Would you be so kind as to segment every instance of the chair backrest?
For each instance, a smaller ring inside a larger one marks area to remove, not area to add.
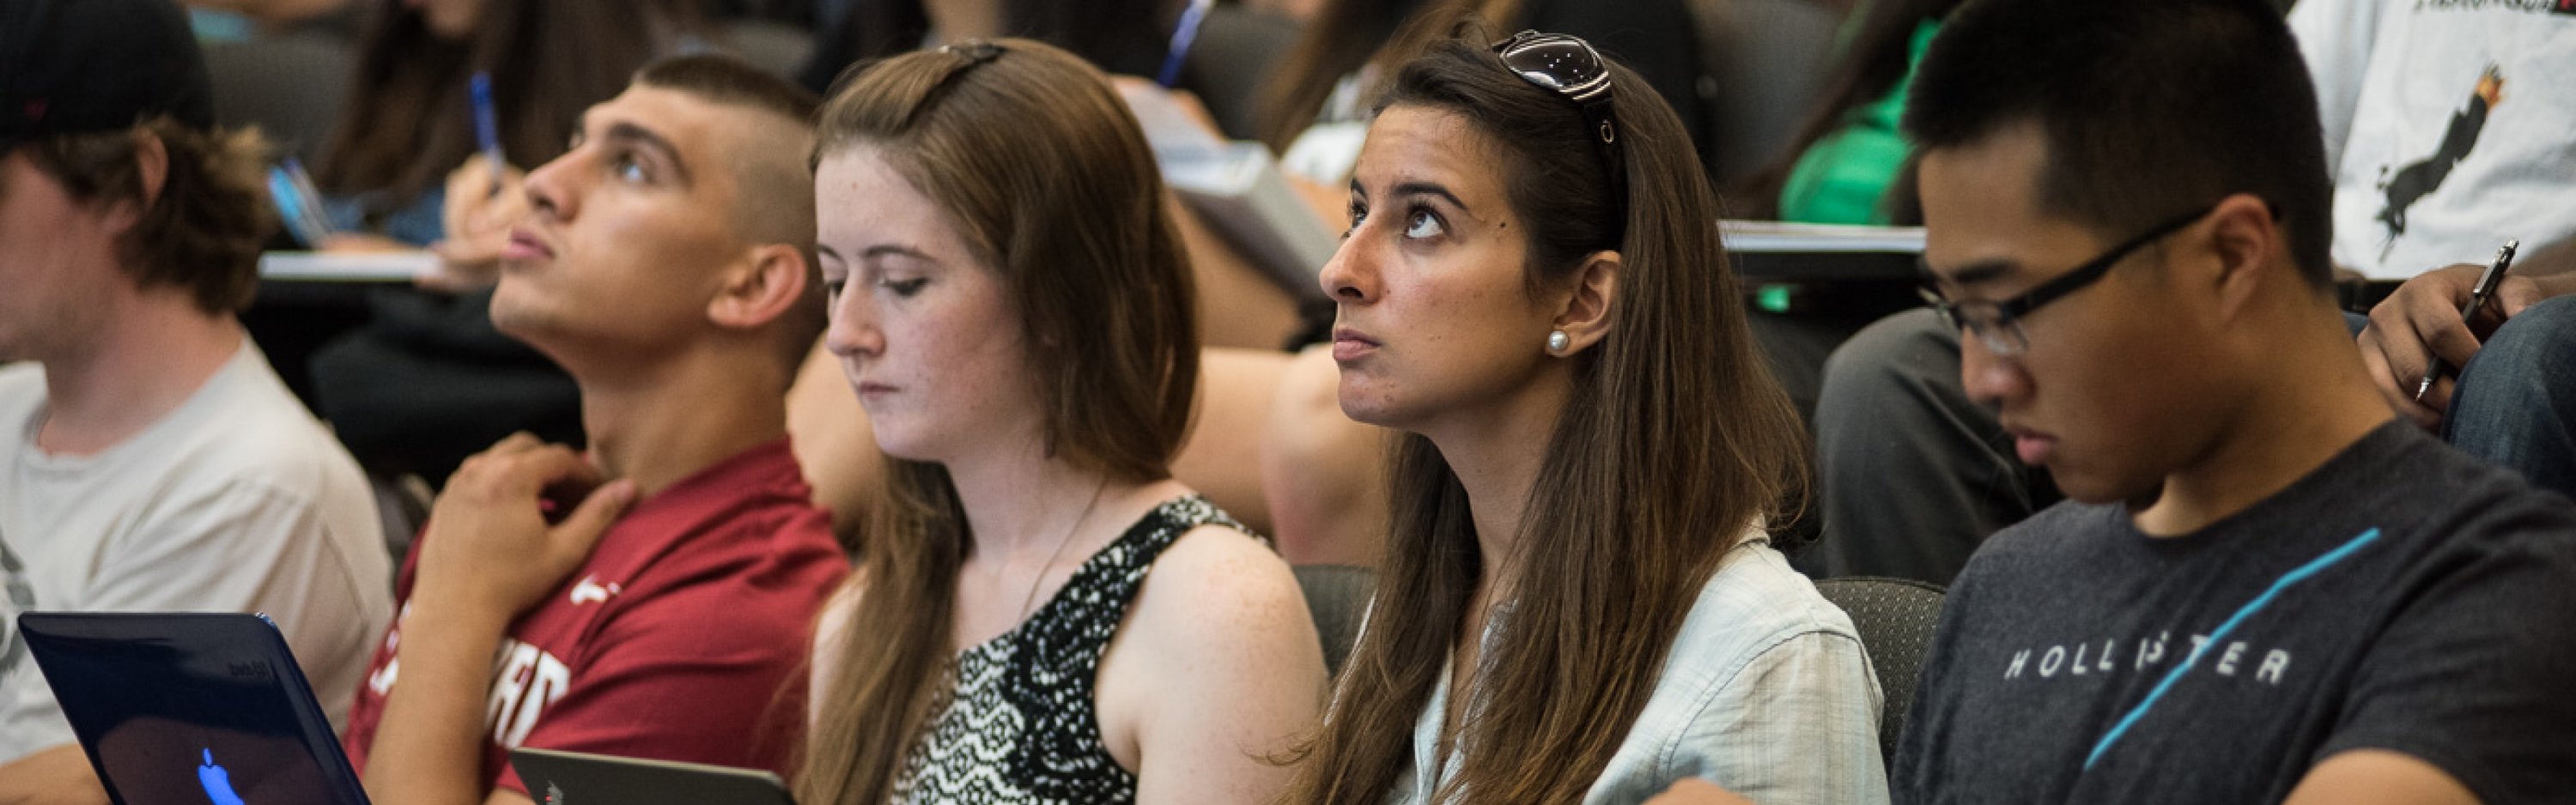
[[[248,42],[208,43],[204,49],[214,93],[216,120],[227,127],[256,125],[286,153],[312,163],[337,120],[355,60],[353,46],[344,39],[322,33],[298,32],[261,37]]]
[[[1228,138],[1253,139],[1258,137],[1258,104],[1271,72],[1296,42],[1302,28],[1294,20],[1224,4],[1212,7],[1200,28],[1180,75],[1181,86],[1194,92]]]
[[[1362,620],[1374,591],[1375,573],[1371,568],[1345,565],[1301,565],[1293,568],[1321,640],[1328,673],[1337,675],[1355,644]]]
[[[738,19],[726,22],[720,30],[717,48],[771,73],[791,80],[797,77],[814,48],[814,37],[804,29],[786,23],[757,19]]]
[[[1878,675],[1885,697],[1880,732],[1883,756],[1892,762],[1944,599],[1943,587],[1909,579],[1857,576],[1826,579],[1815,583],[1821,595],[1848,614]]]
[[[1789,147],[1814,105],[1830,68],[1830,53],[1840,22],[1835,12],[1812,0],[1693,0],[1692,5],[1699,23],[1706,80],[1714,83],[1713,103],[1707,104],[1711,116],[1709,170],[1722,188],[1740,182],[1778,159]]]

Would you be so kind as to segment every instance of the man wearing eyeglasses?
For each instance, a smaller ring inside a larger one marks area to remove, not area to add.
[[[2385,401],[2449,443],[2563,494],[2576,495],[2576,342],[2576,135],[2576,83],[2553,80],[2576,51],[2576,14],[2547,4],[2421,3],[2410,0],[2301,0],[2288,20],[2317,88],[2332,195],[2332,261],[2345,276],[2407,282],[2373,310],[2358,345]],[[1957,384],[1957,331],[1943,328],[1929,310],[1894,315],[1850,338],[1827,365],[1816,413],[1823,565],[1833,574],[1890,575],[1947,583],[1984,537],[2060,499],[2046,471],[2018,462],[2011,435]],[[2489,302],[2463,319],[2463,307],[2490,254],[2507,238],[2521,239],[2521,253]],[[2214,95],[2236,92],[2227,76],[2167,76],[2172,85]],[[2430,387],[2418,386],[2438,355],[2443,364]],[[2155,120],[2141,131],[2158,131],[2173,124]]]
[[[1895,803],[2536,803],[2564,795],[2564,769],[2576,761],[2576,643],[2553,633],[2576,616],[2576,506],[2449,447],[2395,416],[2373,386],[2331,292],[2325,163],[2312,91],[2286,26],[2257,0],[2111,4],[1989,0],[1961,8],[1923,59],[1904,129],[1918,145],[1932,301],[1961,332],[1961,379],[1968,395],[1995,408],[2020,460],[2047,468],[2069,499],[1991,537],[1951,588],[1891,774]],[[2193,77],[2230,83],[2214,93]]]

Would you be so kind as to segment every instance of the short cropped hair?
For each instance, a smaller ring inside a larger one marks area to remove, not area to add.
[[[742,180],[743,195],[733,215],[739,232],[755,242],[786,242],[799,248],[807,264],[806,293],[782,320],[781,355],[793,374],[829,322],[815,247],[812,178],[803,151],[789,150],[776,153],[734,153],[731,166]],[[810,139],[821,98],[802,87],[736,58],[715,53],[658,59],[639,69],[632,80],[635,85],[679,92],[714,104],[752,108],[770,114],[798,127],[797,132]]]
[[[736,58],[717,54],[698,54],[666,58],[652,62],[639,69],[633,80],[636,84],[684,92],[713,102],[756,107],[811,126],[821,100],[815,93]]]
[[[280,221],[265,192],[264,171],[267,145],[256,131],[206,131],[161,116],[122,131],[46,137],[19,146],[37,169],[63,186],[70,199],[98,211],[126,205],[138,207],[135,224],[115,244],[119,265],[140,288],[178,288],[188,293],[197,308],[209,314],[231,314],[248,307],[257,289],[257,261],[265,241],[276,231]],[[160,140],[167,155],[167,168],[159,192],[147,199],[138,156],[147,137]]]
[[[2264,0],[2155,0],[2151,2],[2093,2],[2089,0],[1972,0],[1952,14],[1922,59],[1903,120],[1904,134],[1924,152],[1968,145],[2013,124],[2037,123],[2048,150],[2035,190],[2040,203],[2072,220],[2122,237],[2233,193],[2250,193],[2268,202],[2284,229],[2291,255],[2302,277],[2318,288],[2331,287],[2329,180],[2316,96],[2300,51],[2281,16]]]

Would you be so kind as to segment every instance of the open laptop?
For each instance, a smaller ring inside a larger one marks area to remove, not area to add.
[[[512,749],[509,758],[522,783],[540,805],[795,805],[781,779],[768,772],[689,763],[627,758],[531,748]]]
[[[277,627],[263,615],[198,613],[30,613],[19,616],[20,631],[111,799],[119,805],[158,805],[162,803],[368,805],[365,795],[325,715]]]

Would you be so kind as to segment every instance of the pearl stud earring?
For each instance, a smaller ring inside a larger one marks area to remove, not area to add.
[[[1546,349],[1550,354],[1561,355],[1570,347],[1571,339],[1568,333],[1563,330],[1554,330],[1546,338]]]

